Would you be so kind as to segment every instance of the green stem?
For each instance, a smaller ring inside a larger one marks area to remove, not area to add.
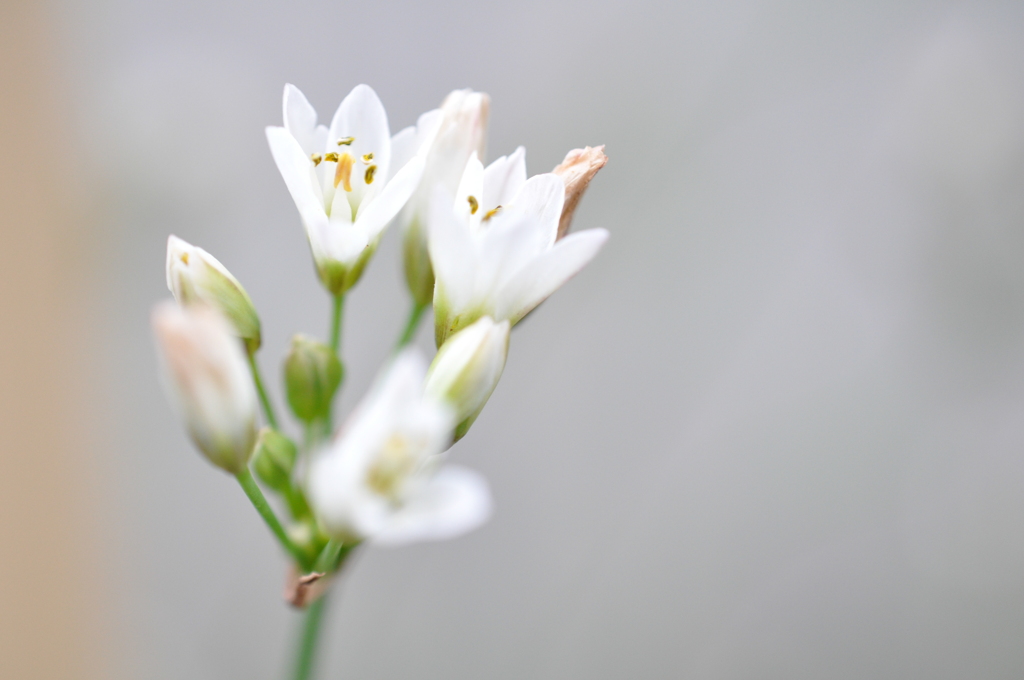
[[[333,304],[333,311],[331,329],[331,340],[330,345],[335,352],[340,357],[341,331],[345,294],[334,295]]]
[[[429,305],[414,302],[413,306],[410,311],[407,322],[395,348],[400,349],[409,344],[414,337],[420,323],[423,314]]]
[[[271,402],[266,391],[263,383],[258,365],[255,358],[255,352],[250,350],[247,354],[252,376],[266,419],[270,426],[277,430],[278,428],[278,422]]]
[[[340,361],[341,359],[341,336],[345,297],[344,293],[334,296],[331,325],[331,340],[330,345]],[[333,428],[333,401],[341,391],[340,386],[332,399],[332,403],[328,409],[327,416],[322,422],[322,435],[324,439],[329,438]],[[344,380],[344,372],[341,379]]]
[[[305,612],[299,644],[296,653],[294,672],[292,676],[293,680],[309,680],[312,676],[321,625],[329,592],[329,590],[308,607]]]
[[[316,601],[309,605],[306,611],[296,653],[293,680],[307,680],[311,678],[314,667],[319,636],[326,600],[331,590],[328,590]],[[332,538],[320,553],[314,565],[314,571],[326,573],[328,578],[340,570],[351,553],[360,543],[342,543]]]
[[[305,572],[310,568],[308,557],[290,539],[266,499],[249,470],[246,468],[239,472],[236,476],[242,488],[253,505],[282,546]]]

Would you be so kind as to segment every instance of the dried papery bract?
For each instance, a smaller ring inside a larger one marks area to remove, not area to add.
[[[428,371],[425,388],[426,393],[447,402],[456,410],[455,441],[464,436],[479,414],[498,384],[505,365],[508,351],[510,325],[507,320],[497,323],[489,317],[483,317],[471,325],[448,337],[439,350]]]
[[[569,232],[574,214],[582,197],[590,183],[600,169],[604,167],[608,160],[603,145],[596,147],[587,147],[570,151],[566,156],[562,163],[554,168],[553,173],[562,178],[565,184],[565,198],[559,223],[557,238],[560,239],[566,236]]]
[[[239,281],[213,256],[206,251],[171,234],[167,242],[166,275],[168,288],[180,304],[187,305],[199,303],[214,307],[230,322],[235,334],[244,339],[248,348],[253,351],[259,348],[261,341],[261,326],[259,318],[251,299]]]
[[[429,206],[433,192],[438,186],[451,193],[455,192],[470,154],[475,153],[482,157],[485,149],[490,100],[486,94],[466,89],[453,91],[445,99],[440,109],[422,115],[416,126],[404,129],[393,137],[393,153],[396,159],[410,157],[423,147],[426,141],[433,138],[427,147],[424,173],[419,186],[396,220],[402,229],[404,270],[408,288],[416,304],[429,305],[433,296],[434,277],[430,261],[427,243],[429,231]]]
[[[257,396],[253,387],[241,344],[224,318],[211,307],[200,305],[184,307],[167,301],[155,307],[152,314],[152,324],[157,341],[163,377],[167,391],[195,444],[212,464],[236,475],[245,470],[256,441]]]
[[[455,423],[453,410],[444,402],[423,392],[426,364],[413,348],[399,354],[350,417],[337,438],[312,461],[307,482],[308,497],[323,530],[337,539],[349,542],[362,540],[391,545],[450,538],[472,530],[484,522],[490,514],[490,494],[485,481],[477,474],[461,468],[441,465],[441,455],[450,444]]]

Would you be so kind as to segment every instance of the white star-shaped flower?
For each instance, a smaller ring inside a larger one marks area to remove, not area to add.
[[[367,85],[357,85],[342,102],[328,127],[317,124],[317,113],[297,87],[288,84],[284,92],[284,127],[269,126],[266,133],[274,159],[301,216],[321,281],[332,294],[342,294],[356,283],[373,253],[386,226],[401,209],[415,190],[423,173],[424,161],[422,154],[416,153],[399,168],[392,163],[392,145],[386,112],[375,92]],[[422,141],[428,146],[432,137]]]

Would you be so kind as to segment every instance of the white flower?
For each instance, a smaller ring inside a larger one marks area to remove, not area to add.
[[[485,169],[474,154],[469,161],[459,187],[453,211],[450,201],[439,189],[431,206],[430,254],[436,278],[434,297],[435,338],[439,347],[450,334],[486,315],[498,321],[507,320],[513,325],[577,273],[594,257],[609,235],[605,229],[591,229],[557,239],[565,192],[565,183],[558,175],[547,173],[526,179],[524,152],[521,147],[511,156],[499,158]]]
[[[248,347],[258,349],[261,342],[260,321],[250,297],[237,279],[213,256],[201,248],[194,246],[175,236],[168,237],[167,249],[166,274],[168,287],[179,304],[203,303],[215,307],[232,325],[236,335],[246,340]]]
[[[308,497],[322,526],[330,534],[344,540],[368,539],[385,545],[451,538],[476,528],[489,517],[491,505],[487,483],[475,472],[452,466],[441,466],[442,453],[450,445],[454,423],[452,410],[444,403],[424,394],[425,363],[413,348],[401,352],[357,409],[334,441],[312,461],[307,482]]]
[[[415,127],[407,128],[394,136],[392,142],[394,159],[409,158],[428,143],[430,148],[425,157],[425,169],[419,186],[396,220],[402,229],[404,270],[408,287],[414,298],[419,304],[430,304],[433,294],[434,280],[427,245],[429,206],[434,191],[439,185],[452,195],[456,190],[469,157],[474,151],[482,157],[486,141],[487,124],[490,100],[486,94],[466,89],[451,92],[445,99],[440,109],[423,114]]]
[[[440,348],[428,371],[425,388],[426,393],[448,402],[456,411],[455,439],[459,439],[466,433],[481,411],[497,385],[505,366],[508,350],[510,325],[507,320],[497,323],[485,316],[449,337]]]
[[[357,282],[366,264],[376,248],[383,230],[414,192],[423,172],[423,157],[415,154],[402,165],[393,162],[391,140],[386,113],[376,94],[368,85],[357,85],[342,102],[328,127],[317,125],[317,113],[298,89],[289,83],[284,90],[284,127],[268,126],[266,133],[273,156],[303,221],[321,281],[333,295],[343,293]]]
[[[252,453],[256,438],[257,399],[240,343],[234,336],[229,325],[217,311],[204,305],[184,307],[167,301],[155,307],[152,316],[152,324],[157,339],[164,382],[170,397],[197,447],[214,465],[235,474],[244,470]]]

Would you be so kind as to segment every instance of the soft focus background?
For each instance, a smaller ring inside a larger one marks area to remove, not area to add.
[[[0,676],[14,678],[274,679],[285,666],[296,616],[281,603],[284,558],[236,485],[193,452],[158,386],[148,320],[150,305],[164,297],[164,239],[172,232],[213,252],[245,283],[265,322],[264,368],[275,380],[291,332],[326,333],[329,301],[316,282],[299,220],[267,149],[263,126],[280,123],[281,87],[293,81],[328,120],[349,88],[366,81],[381,94],[395,132],[460,86],[492,95],[491,159],[524,143],[531,172],[549,171],[571,147],[605,143],[611,160],[584,200],[575,228],[606,226],[614,235],[596,261],[516,331],[504,380],[455,457],[489,476],[498,512],[484,529],[454,542],[364,552],[332,605],[323,678],[1019,678],[1024,676],[1024,35],[1024,5],[1012,2],[755,2],[279,3],[56,0],[45,5],[10,0],[0,15],[0,154],[4,265],[0,268],[3,530],[0,540]],[[349,303],[344,339],[349,409],[386,355],[406,313],[395,235],[391,233]]]

